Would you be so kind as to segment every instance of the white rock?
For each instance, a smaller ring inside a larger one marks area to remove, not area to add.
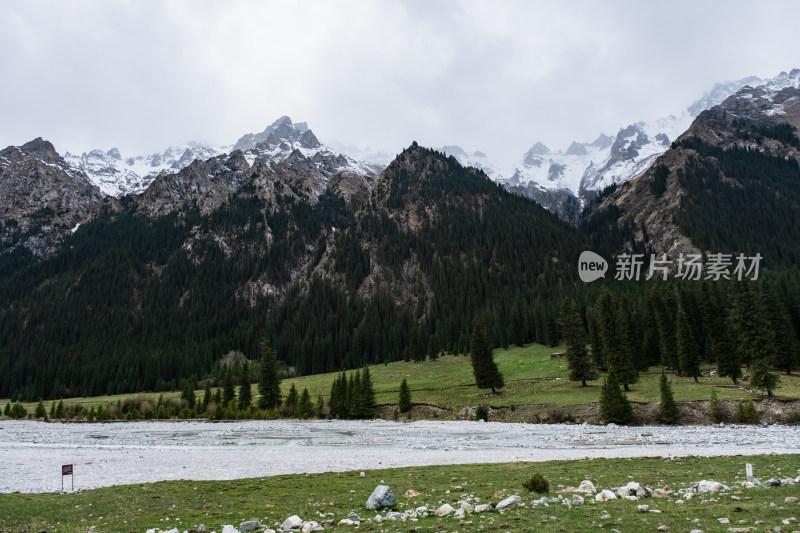
[[[717,519],[719,523],[724,525],[726,524],[730,524],[730,520],[729,519],[725,517],[722,517]]]
[[[668,531],[668,526],[664,525],[660,525],[657,529],[659,531],[665,532]]]
[[[649,510],[649,505],[638,505],[637,507],[637,511],[643,513],[648,512]]]
[[[506,498],[500,502],[495,506],[495,509],[503,509],[515,505],[520,504],[521,500],[520,496],[516,495],[513,495]]]
[[[791,497],[786,497],[785,501],[783,502],[788,504],[791,503],[795,503],[799,501],[797,497],[789,496]]]
[[[299,529],[303,526],[303,521],[300,517],[296,515],[292,515],[284,521],[280,528],[284,531],[288,531],[294,529]]]
[[[473,506],[469,503],[465,501],[461,501],[460,504],[461,509],[462,509],[469,512],[473,511]]]
[[[729,488],[721,483],[711,480],[701,480],[696,487],[697,493],[711,492],[712,493],[718,492],[721,490],[726,490]]]
[[[246,521],[241,523],[239,527],[239,531],[242,532],[252,531],[262,527],[262,524],[257,520]]]
[[[356,525],[356,522],[353,521],[349,519],[342,519],[336,524],[339,525]],[[381,517],[379,516],[377,516],[376,519],[376,520]]]
[[[223,525],[222,532],[223,533],[238,533],[238,531],[234,526],[230,525]]]
[[[453,517],[459,519],[464,519],[466,510],[462,508],[458,508],[453,515]]]
[[[366,508],[370,510],[376,510],[385,507],[390,507],[394,506],[396,502],[396,498],[388,485],[378,485],[371,494],[366,503]]]
[[[576,494],[577,495],[573,495],[571,502],[572,504],[577,506],[584,505],[585,501],[584,498]]]
[[[450,505],[446,503],[440,507],[440,508],[435,511],[434,515],[438,517],[442,517],[447,516],[453,513],[454,513],[455,509]]]
[[[595,495],[595,501],[606,501],[616,499],[617,497],[615,493],[607,489],[604,489],[599,493]]]
[[[365,472],[361,471],[359,475],[363,478],[367,476],[366,475]]]
[[[581,492],[593,494],[597,493],[595,485],[589,480],[583,480],[577,489]]]
[[[302,533],[310,533],[313,531],[317,530],[321,527],[320,526],[317,522],[313,521],[309,521],[304,523],[301,529]]]
[[[694,529],[689,532],[691,533],[704,533],[704,531],[699,529]]]
[[[492,511],[492,506],[488,504],[480,504],[476,506],[475,505],[474,512],[476,513],[480,513]]]

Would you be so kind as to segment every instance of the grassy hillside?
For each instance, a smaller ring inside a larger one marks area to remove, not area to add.
[[[753,464],[758,478],[797,477],[800,455],[746,457],[606,459],[476,465],[452,465],[367,471],[364,478],[357,472],[310,474],[227,481],[176,481],[112,487],[67,494],[0,494],[0,531],[29,532],[144,531],[150,528],[194,530],[203,522],[210,530],[221,531],[223,523],[237,526],[245,520],[256,519],[273,528],[295,513],[305,520],[334,519],[334,524],[353,511],[365,519],[375,516],[364,505],[376,484],[388,484],[399,498],[395,510],[400,512],[422,506],[434,510],[446,502],[457,508],[462,500],[478,503],[497,503],[504,497],[518,493],[525,505],[512,507],[500,513],[467,514],[466,519],[421,517],[414,521],[362,522],[356,531],[471,531],[475,530],[556,532],[611,528],[624,532],[653,531],[665,524],[672,531],[727,532],[729,527],[749,527],[759,531],[772,531],[776,525],[790,532],[784,521],[799,514],[800,503],[786,503],[785,498],[797,495],[797,486],[751,489],[741,489],[746,463]],[[564,486],[578,486],[583,479],[590,479],[599,490],[625,485],[631,480],[655,489],[669,486],[673,491],[692,486],[704,478],[726,483],[732,490],[688,499],[675,491],[667,498],[597,502],[587,496],[585,505],[572,507],[559,503],[536,507],[532,503],[543,495],[525,492],[521,483],[539,472],[549,481],[551,498]],[[636,507],[644,503],[661,513],[640,513]],[[402,496],[410,488],[421,494],[408,501]],[[333,526],[332,531],[354,531],[353,526]],[[717,522],[722,517],[730,519],[730,526]]]
[[[597,402],[604,376],[584,388],[578,383],[568,381],[565,359],[551,359],[551,353],[564,351],[563,347],[550,348],[536,344],[495,351],[495,359],[505,378],[506,386],[497,394],[476,388],[469,357],[450,355],[422,363],[396,362],[370,367],[379,406],[397,404],[400,381],[405,377],[412,389],[412,403],[428,405],[454,411],[466,406],[487,405],[495,408],[539,404],[574,406]],[[739,388],[730,388],[731,380],[714,376],[702,377],[697,384],[690,378],[681,378],[671,375],[675,399],[680,402],[708,400],[713,389],[720,400],[754,399],[757,395]],[[313,399],[320,395],[327,401],[332,383],[337,374],[319,374],[282,380],[282,390],[285,395],[293,383],[300,391],[307,387]],[[628,397],[633,401],[643,403],[660,401],[658,381],[661,370],[659,366],[641,374],[640,382],[633,385]],[[796,373],[790,376],[781,375],[781,386],[775,392],[777,400],[800,399],[800,376]],[[65,404],[80,402],[86,407],[105,405],[141,395],[118,395],[65,400]],[[30,413],[35,409],[35,403],[24,404]],[[164,393],[165,398],[178,397],[179,393]],[[257,395],[257,387],[253,385],[253,395]],[[712,370],[709,365],[702,370]]]

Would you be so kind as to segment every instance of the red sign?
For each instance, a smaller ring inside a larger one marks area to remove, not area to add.
[[[63,465],[62,468],[62,476],[67,475],[73,475],[73,466],[74,465],[71,464],[67,465]]]

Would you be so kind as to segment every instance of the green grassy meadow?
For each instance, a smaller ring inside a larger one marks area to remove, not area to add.
[[[496,408],[529,405],[549,405],[572,406],[597,402],[604,377],[590,383],[585,388],[567,379],[567,368],[565,359],[551,359],[551,353],[565,351],[563,346],[553,348],[535,344],[522,347],[512,347],[506,350],[495,350],[495,359],[507,385],[497,394],[475,388],[469,356],[447,355],[436,360],[417,363],[403,361],[371,366],[370,370],[376,393],[376,400],[379,405],[392,405],[397,403],[400,382],[406,378],[412,390],[413,404],[422,404],[453,410],[472,405],[488,405]],[[720,400],[742,400],[757,398],[755,394],[742,389],[732,388],[730,379],[713,376],[700,378],[699,383],[690,378],[681,378],[670,374],[675,400],[681,402],[708,400],[714,388]],[[640,381],[632,386],[628,396],[631,401],[643,403],[660,401],[658,383],[661,367],[653,367],[640,375]],[[335,374],[322,374],[282,380],[282,390],[285,395],[293,383],[300,391],[307,387],[313,399],[320,395],[327,401]],[[800,399],[800,373],[791,376],[781,375],[781,386],[774,391],[777,399]],[[65,399],[65,404],[80,402],[87,408],[142,396],[142,394]],[[164,398],[179,398],[179,392],[164,393]],[[34,403],[22,404],[31,412],[36,408]],[[703,371],[711,370],[713,366],[705,365]],[[253,385],[254,398],[258,388]]]
[[[615,529],[621,532],[656,531],[662,524],[675,533],[699,529],[707,533],[728,532],[730,527],[748,528],[752,531],[772,531],[776,525],[788,532],[800,528],[797,522],[786,525],[781,521],[800,516],[800,503],[784,503],[787,497],[800,495],[799,485],[771,488],[741,489],[746,463],[753,463],[757,478],[798,476],[800,455],[765,455],[748,457],[604,459],[526,463],[435,466],[367,471],[363,478],[356,472],[293,475],[228,481],[175,481],[112,487],[67,494],[0,494],[0,532],[63,533],[144,532],[149,528],[193,530],[203,522],[212,531],[221,531],[223,523],[237,526],[245,520],[256,519],[273,528],[295,513],[305,520],[341,519],[354,511],[363,519],[375,516],[364,505],[376,484],[388,484],[398,497],[397,512],[424,506],[433,511],[445,502],[458,509],[460,501],[467,499],[472,503],[498,503],[505,495],[520,494],[524,506],[480,514],[467,513],[466,519],[425,517],[409,522],[365,521],[359,526],[332,526],[333,531],[413,532],[456,531],[564,532]],[[528,493],[520,485],[534,473],[540,473],[549,481],[551,498],[564,486],[577,486],[584,479],[590,479],[599,490],[623,485],[632,481],[655,488],[679,489],[692,486],[702,479],[714,479],[730,486],[731,490],[716,494],[697,495],[693,500],[673,491],[669,498],[648,498],[637,501],[617,500],[599,503],[587,496],[585,505],[570,507],[560,503],[534,507],[533,502],[544,495]],[[636,509],[642,503],[662,513],[640,513]],[[402,495],[410,488],[422,493],[409,501]],[[730,519],[729,526],[717,522],[722,517]]]

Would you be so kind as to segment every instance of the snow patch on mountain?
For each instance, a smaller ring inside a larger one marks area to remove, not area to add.
[[[107,151],[95,150],[77,155],[67,152],[64,158],[70,166],[86,174],[106,195],[120,197],[127,194],[140,194],[160,175],[174,173],[184,168],[196,159],[205,160],[226,153],[226,147],[219,148],[193,142],[183,145],[172,146],[160,153],[123,157],[117,147]]]
[[[117,147],[107,151],[95,150],[80,155],[66,154],[65,159],[70,168],[81,171],[107,195],[119,197],[129,194],[141,194],[160,176],[176,173],[190,165],[195,160],[205,161],[240,149],[251,167],[257,159],[266,160],[265,164],[282,163],[293,154],[298,154],[312,161],[326,175],[339,172],[362,176],[371,175],[381,170],[384,165],[362,162],[321,144],[305,122],[293,123],[289,117],[282,116],[261,132],[246,134],[234,144],[220,147],[194,142],[171,147],[162,152],[144,156],[123,157]]]

